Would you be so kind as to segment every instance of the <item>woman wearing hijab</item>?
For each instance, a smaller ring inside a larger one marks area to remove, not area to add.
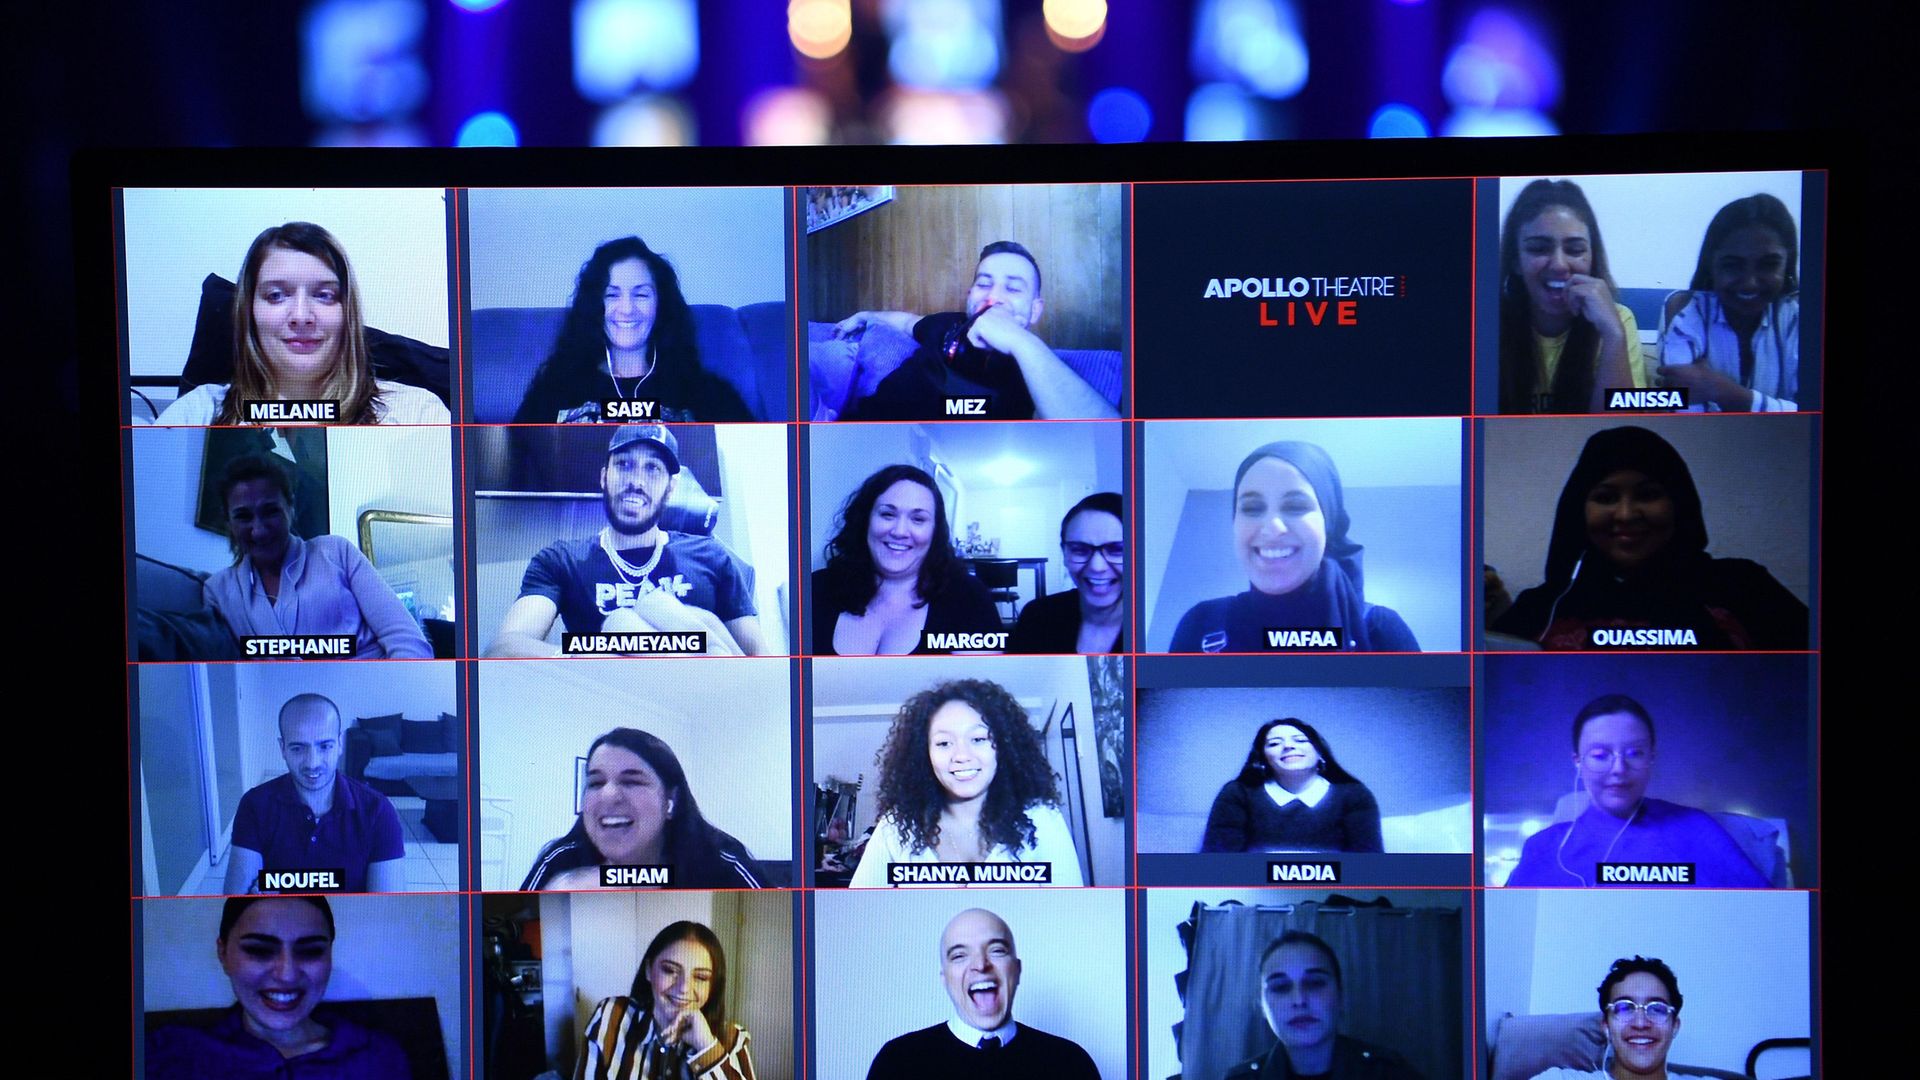
[[[1173,652],[1263,652],[1267,630],[1288,628],[1339,629],[1342,651],[1415,652],[1420,648],[1409,626],[1391,609],[1365,602],[1362,573],[1362,545],[1349,538],[1350,521],[1338,472],[1328,453],[1315,443],[1280,440],[1256,449],[1241,462],[1234,481],[1234,551],[1249,580],[1249,589],[1236,595],[1199,602],[1180,619],[1170,647]]]
[[[1759,564],[1747,560],[1714,558],[1707,553],[1708,538],[1700,497],[1686,463],[1669,443],[1645,427],[1623,427],[1599,431],[1587,442],[1561,494],[1555,516],[1542,585],[1524,591],[1490,629],[1558,650],[1587,648],[1595,644],[1682,644],[1705,649],[1806,649],[1808,644],[1808,608]],[[1662,631],[1655,641],[1632,631]]]

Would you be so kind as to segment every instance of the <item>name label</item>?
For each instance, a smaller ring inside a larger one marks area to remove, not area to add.
[[[1339,861],[1317,862],[1289,861],[1271,861],[1267,863],[1268,870],[1267,879],[1268,883],[1340,882],[1340,865]]]
[[[1690,628],[1593,628],[1590,632],[1590,644],[1600,648],[1623,647],[1674,646],[1698,646],[1697,634]]]
[[[345,869],[320,869],[288,871],[262,870],[257,879],[258,888],[263,892],[333,892],[344,891]]]
[[[255,422],[285,422],[298,421],[333,422],[338,419],[339,406],[337,400],[317,400],[259,401],[249,401],[246,408],[248,420]]]
[[[670,633],[562,633],[562,648],[564,653],[578,655],[648,653],[653,654],[700,654],[706,652],[706,631]]]
[[[1609,388],[1606,392],[1606,411],[1664,411],[1686,409],[1689,404],[1688,388],[1679,388],[1654,389]]]
[[[603,887],[636,886],[672,886],[672,867],[665,865],[604,865],[600,866],[600,882]]]
[[[977,884],[1051,884],[1051,864],[1047,862],[943,863],[896,863],[888,863],[888,880],[891,885],[930,884],[966,885]]]
[[[1266,650],[1340,650],[1343,640],[1340,627],[1293,628],[1270,628],[1263,630],[1263,640]]]
[[[357,642],[353,635],[297,635],[293,636],[250,636],[241,638],[244,656],[251,657],[352,657],[355,653]]]
[[[1601,884],[1664,884],[1687,885],[1695,884],[1695,863],[1647,863],[1643,862],[1621,863],[1597,863],[1596,883]]]
[[[643,399],[612,399],[599,402],[602,419],[606,421],[656,419],[659,415],[659,405],[657,400]]]
[[[960,397],[946,397],[945,402],[945,415],[987,415],[988,398]]]
[[[1006,646],[1007,632],[975,633],[929,633],[925,635],[926,647],[931,650],[1003,650]]]

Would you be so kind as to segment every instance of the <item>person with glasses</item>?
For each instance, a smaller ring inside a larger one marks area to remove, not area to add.
[[[1007,645],[1010,653],[1071,653],[1094,654],[1124,652],[1124,638],[1126,550],[1122,495],[1100,491],[1081,500],[1070,509],[1061,524],[1061,551],[1066,568],[1077,588],[1035,599],[1023,608]]]
[[[1691,886],[1765,888],[1770,884],[1721,825],[1707,812],[1646,796],[1653,773],[1656,746],[1653,720],[1643,705],[1627,695],[1611,694],[1592,700],[1578,712],[1572,726],[1576,784],[1589,796],[1589,805],[1572,820],[1555,823],[1529,837],[1507,886],[1597,886],[1600,864],[1692,864]]]
[[[1533,1080],[1622,1080],[1641,1077],[1665,1078],[1668,1053],[1681,1025],[1680,1012],[1683,1002],[1674,973],[1662,960],[1637,956],[1615,960],[1598,989],[1600,1010],[1608,1041],[1608,1050],[1598,1069],[1588,1071],[1559,1067],[1536,1074]]]

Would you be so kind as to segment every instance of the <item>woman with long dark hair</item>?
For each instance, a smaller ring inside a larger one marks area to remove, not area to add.
[[[1049,863],[1052,885],[1080,886],[1083,881],[1076,848],[1060,805],[1058,782],[1024,707],[1002,686],[985,680],[965,679],[942,683],[904,702],[876,759],[880,773],[877,800],[879,820],[850,883],[857,888],[889,886],[888,864],[915,862],[968,863],[993,862]]]
[[[1596,217],[1582,190],[1573,182],[1540,179],[1522,189],[1506,216],[1500,240],[1500,411],[1504,413],[1600,413],[1607,389],[1649,386],[1633,312],[1615,301],[1616,291]]]
[[[323,227],[308,222],[291,222],[264,230],[255,238],[244,258],[232,305],[233,372],[231,384],[204,384],[175,400],[156,422],[162,425],[246,425],[248,403],[290,400],[327,400],[337,403],[338,424],[449,424],[450,412],[431,390],[374,378],[357,280],[340,242]]]
[[[1718,211],[1706,230],[1686,306],[1675,315],[1663,333],[1661,376],[1668,385],[1691,387],[1696,405],[1716,411],[1797,412],[1799,327],[1797,230],[1791,212],[1777,197],[1762,193],[1733,201]]]
[[[1265,652],[1265,636],[1270,630],[1293,628],[1339,629],[1342,651],[1420,651],[1412,631],[1393,609],[1366,602],[1362,569],[1363,546],[1349,537],[1351,524],[1338,471],[1327,451],[1312,442],[1280,441],[1259,447],[1241,461],[1234,480],[1233,551],[1250,584],[1241,594],[1201,601],[1186,612],[1174,631],[1171,652]]]
[[[1211,807],[1201,847],[1201,852],[1288,851],[1383,852],[1379,805],[1370,790],[1337,762],[1325,738],[1307,722],[1291,717],[1269,720],[1257,730],[1239,774],[1223,786]]]
[[[600,736],[590,745],[581,810],[571,831],[543,847],[521,887],[521,891],[599,889],[601,865],[671,866],[671,887],[703,889],[763,887],[752,857],[741,842],[705,820],[676,754],[663,740],[643,730],[621,727]]]
[[[661,421],[746,421],[755,419],[732,383],[706,370],[700,362],[693,314],[672,264],[635,235],[602,243],[581,268],[558,338],[533,378],[513,419],[517,423],[598,422],[601,401],[637,399],[658,401]]]
[[[1670,644],[1709,649],[1806,649],[1809,637],[1809,609],[1762,566],[1745,559],[1711,557],[1701,498],[1684,458],[1660,435],[1639,426],[1601,430],[1587,440],[1557,501],[1541,585],[1526,590],[1490,626],[1496,632],[1533,641],[1548,649],[1587,649],[1597,645]],[[1691,637],[1693,641],[1639,642],[1636,630]]]
[[[970,576],[954,553],[943,496],[931,476],[918,467],[897,463],[871,474],[842,506],[825,549],[826,565],[813,573],[813,654],[818,655],[882,655],[950,651],[927,644],[947,634],[997,633],[1005,629],[986,589]]]
[[[1099,492],[1083,498],[1068,511],[1061,523],[1061,551],[1065,566],[1076,587],[1032,600],[1023,608],[1007,645],[1012,653],[1107,653],[1124,651],[1125,548],[1124,501],[1117,492]]]
[[[683,920],[664,927],[649,943],[627,996],[602,999],[585,1028],[582,1051],[574,1072],[574,1080],[755,1080],[749,1034],[742,1026],[725,1022],[726,956],[716,935],[704,924]]]

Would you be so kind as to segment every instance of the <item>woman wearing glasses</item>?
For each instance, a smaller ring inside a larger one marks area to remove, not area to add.
[[[1681,1026],[1679,1014],[1683,1001],[1674,973],[1662,960],[1637,956],[1615,960],[1598,989],[1600,1010],[1608,1041],[1608,1054],[1593,1071],[1559,1067],[1536,1074],[1533,1080],[1610,1080],[1619,1076],[1664,1077],[1670,1047]]]
[[[1646,797],[1655,761],[1655,733],[1650,715],[1640,703],[1625,695],[1609,694],[1591,701],[1579,711],[1572,726],[1576,783],[1590,797],[1589,805],[1571,821],[1555,823],[1529,837],[1507,886],[1595,887],[1598,863],[1683,863],[1693,865],[1692,885],[1709,887],[1766,888],[1770,883],[1714,818],[1701,810]]]
[[[1039,598],[1025,606],[1008,641],[1009,653],[1111,653],[1124,651],[1125,543],[1122,497],[1117,493],[1099,492],[1082,499],[1069,510],[1061,525],[1061,556],[1077,588]]]

